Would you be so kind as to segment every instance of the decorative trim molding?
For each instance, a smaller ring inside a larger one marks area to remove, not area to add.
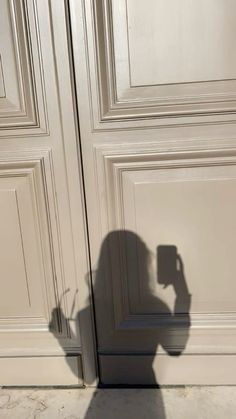
[[[42,275],[42,289],[44,301],[44,308],[45,312],[43,317],[21,317],[1,319],[0,324],[1,332],[16,330],[22,331],[31,330],[49,332],[49,323],[51,319],[52,310],[59,305],[59,301],[60,295],[65,294],[67,288],[63,270],[62,255],[62,251],[60,247],[60,230],[55,189],[55,183],[53,171],[53,158],[51,149],[42,149],[35,152],[31,150],[19,152],[2,152],[0,158],[0,178],[25,178],[29,184],[31,192],[30,198],[34,212],[33,216],[35,224],[35,230],[38,235],[34,237],[38,242],[38,260],[41,266],[40,271]],[[67,324],[60,318],[53,318],[54,324],[53,328],[59,336],[69,338]],[[62,310],[67,313],[66,306],[66,296],[61,303]],[[30,256],[28,252],[24,252],[26,259]],[[25,241],[22,239],[23,247]]]
[[[217,151],[209,153],[204,152],[194,153],[190,152],[168,153],[162,153],[156,152],[154,144],[146,145],[140,145],[135,154],[131,145],[122,148],[118,145],[106,146],[96,146],[94,149],[96,164],[96,168],[100,180],[97,185],[100,196],[104,195],[103,204],[101,201],[99,206],[103,205],[100,211],[101,215],[106,214],[102,220],[103,232],[104,238],[110,231],[123,230],[127,230],[124,213],[123,176],[129,174],[135,171],[142,171],[181,168],[204,168],[234,166],[236,165],[236,150],[233,150],[225,156],[221,152]],[[179,315],[173,320],[169,315],[161,314],[152,314],[132,313],[129,299],[128,282],[128,274],[125,266],[124,244],[119,244],[119,261],[120,271],[115,279],[112,271],[112,279],[114,315],[115,322],[114,327],[117,331],[130,329],[134,330],[160,328],[167,327],[171,336],[180,336],[183,331],[186,319],[184,315]],[[191,329],[194,336],[200,335],[205,336],[221,329],[231,330],[236,339],[236,312],[231,312],[225,313],[218,312],[214,313],[191,313]],[[223,169],[219,174],[219,179],[227,177]],[[170,348],[173,348],[173,344],[170,344]],[[204,344],[202,350],[204,353]],[[179,349],[176,345],[175,349]]]
[[[87,51],[87,60],[89,68],[90,97],[91,115],[94,131],[106,130],[110,131],[131,128],[141,129],[155,127],[215,124],[216,123],[236,123],[236,79],[182,83],[172,85],[130,86],[128,47],[126,13],[127,13],[126,0],[122,0],[118,5],[112,0],[105,0],[101,2],[97,0],[93,2],[83,2],[85,21],[89,22],[86,29]],[[120,47],[118,54],[122,54],[122,72],[117,72],[116,52],[117,44],[115,44],[114,15],[119,21],[119,29],[122,33],[119,39]]]
[[[0,137],[19,136],[23,133],[18,129],[25,129],[23,135],[25,136],[34,134],[39,135],[48,134],[46,102],[44,96],[43,80],[40,53],[40,41],[34,37],[39,36],[39,32],[36,26],[37,22],[37,12],[35,0],[30,4],[25,0],[11,0],[5,4],[5,11],[8,16],[2,16],[5,21],[9,18],[9,33],[5,34],[10,38],[3,45],[3,49],[9,49],[9,43],[11,43],[12,51],[13,56],[2,55],[1,63],[2,67],[2,76],[4,83],[5,96],[0,97]],[[9,79],[6,75],[8,67],[15,68],[14,78]],[[32,16],[32,6],[34,11]]]

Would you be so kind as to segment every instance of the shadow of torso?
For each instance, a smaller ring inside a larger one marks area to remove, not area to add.
[[[174,287],[176,297],[173,311],[159,298],[150,291],[150,277],[148,267],[149,252],[146,246],[138,236],[128,231],[113,231],[105,239],[101,249],[98,267],[93,284],[94,308],[88,303],[87,307],[79,312],[75,318],[75,332],[70,331],[71,337],[76,339],[79,335],[79,324],[86,324],[91,313],[95,308],[95,321],[98,337],[97,346],[100,380],[101,384],[112,384],[114,377],[114,384],[122,382],[122,377],[127,377],[124,384],[154,385],[157,389],[149,389],[145,391],[138,389],[111,389],[102,391],[98,390],[94,393],[84,418],[89,419],[119,419],[133,418],[166,419],[165,412],[161,391],[158,387],[158,381],[156,363],[158,359],[160,349],[171,356],[180,356],[187,343],[190,325],[189,311],[190,307],[190,297],[185,279],[182,260],[178,254],[178,267],[175,276],[169,284]],[[143,291],[148,309],[146,315],[143,326],[139,322],[138,326],[120,330],[115,328],[114,317],[114,289],[111,291],[111,261],[117,268],[114,278],[119,284],[122,276],[119,271],[120,261],[120,247],[124,248],[126,254],[130,255],[129,276],[133,285],[137,282],[137,270],[133,262],[132,253],[135,246],[138,253],[139,266],[141,266]],[[103,348],[108,348],[106,361],[109,357],[109,352],[118,354],[117,362],[106,363],[105,383],[103,379],[103,373],[102,356],[104,352]],[[51,325],[56,318],[61,318],[63,323],[67,321],[60,307],[53,309]],[[181,332],[177,343],[173,341],[172,330],[180,316],[182,321],[177,325]],[[122,362],[122,355],[132,354],[128,362]],[[156,313],[163,315],[166,320],[158,323]],[[59,334],[55,334],[56,339],[60,342]],[[155,360],[155,368],[152,367]]]

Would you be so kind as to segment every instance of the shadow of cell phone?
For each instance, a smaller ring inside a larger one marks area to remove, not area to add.
[[[178,280],[179,270],[178,271],[179,265],[178,267],[179,261],[178,263],[179,257],[177,251],[177,247],[173,245],[159,245],[157,248],[157,267],[158,277],[157,279],[159,284],[163,285],[166,287],[171,284]]]

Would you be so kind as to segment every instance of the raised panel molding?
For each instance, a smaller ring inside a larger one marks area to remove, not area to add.
[[[5,197],[3,201],[6,205],[6,210],[11,215],[14,209],[17,217],[15,221],[15,228],[11,232],[10,227],[14,220],[12,217],[8,220],[6,211],[4,221],[6,227],[3,231],[6,240],[10,246],[5,248],[6,254],[2,253],[3,259],[7,260],[6,273],[9,277],[2,275],[8,283],[12,281],[12,292],[16,300],[5,295],[3,289],[2,296],[7,303],[6,307],[10,314],[5,315],[4,307],[1,303],[1,319],[0,326],[2,330],[21,329],[29,328],[47,330],[50,319],[50,313],[56,302],[52,300],[53,291],[49,289],[49,284],[55,282],[55,274],[53,275],[52,268],[47,261],[49,246],[47,242],[49,233],[45,228],[49,225],[44,218],[47,215],[45,203],[47,198],[43,177],[45,162],[48,158],[48,152],[45,155],[37,158],[27,157],[28,155],[9,157],[9,153],[6,157],[1,156],[0,165],[0,176],[1,194],[12,193],[14,201],[10,207],[11,200],[8,202]],[[17,268],[17,262],[24,264],[26,286],[25,291],[28,301],[27,305],[24,300],[21,307],[19,303],[23,289],[22,283],[15,294],[14,286],[16,274],[20,281],[20,272]],[[19,241],[21,245],[21,251],[9,253],[17,241],[17,233],[19,233]],[[15,274],[9,270],[9,265],[12,258],[12,268],[16,270]],[[21,309],[25,310],[27,306],[28,308],[25,313],[21,313]],[[11,301],[13,306],[9,307]],[[3,286],[8,285],[3,282]]]
[[[224,122],[235,123],[236,101],[236,77],[235,64],[228,54],[229,61],[227,69],[226,61],[221,57],[222,77],[217,73],[214,78],[211,74],[204,79],[197,79],[193,77],[193,81],[178,81],[172,82],[164,81],[142,85],[132,84],[130,67],[132,59],[130,47],[129,32],[138,28],[128,22],[128,13],[132,13],[132,7],[129,11],[129,0],[122,0],[118,2],[111,0],[97,1],[92,5],[84,0],[84,10],[87,27],[87,57],[89,65],[90,75],[91,115],[94,130],[112,130],[130,128],[141,128],[171,126],[191,124],[200,125]],[[212,0],[208,0],[207,7],[215,7],[216,12],[212,19],[220,19],[219,24],[223,25],[223,13],[221,19],[217,14],[219,8],[226,7],[226,13],[235,8],[231,1],[229,6],[221,0],[212,4]],[[222,38],[223,42],[222,51],[230,49],[231,45],[225,43],[231,40]],[[231,21],[229,30],[233,33],[235,28]],[[214,41],[214,34],[210,33],[209,43]],[[137,53],[139,47],[133,48],[133,54]],[[219,59],[215,53],[214,59]],[[209,50],[213,49],[209,44]],[[159,3],[165,0],[158,0]]]
[[[38,37],[39,33],[36,27],[37,17],[36,1],[30,2],[23,0],[3,0],[1,7],[0,23],[4,36],[1,36],[0,47],[0,136],[4,137],[24,135],[41,134],[47,133],[46,110],[43,89],[43,82],[42,71],[40,61],[40,43]]]
[[[144,147],[140,145],[134,154],[130,146],[124,147],[114,146],[96,146],[94,149],[96,165],[96,176],[99,181],[97,185],[99,197],[104,196],[100,201],[100,213],[103,238],[111,231],[126,230],[138,234],[135,194],[136,183],[148,185],[160,176],[159,182],[177,182],[186,181],[186,175],[188,182],[219,182],[218,188],[221,182],[230,183],[232,189],[234,181],[236,187],[236,157],[235,152],[227,156],[222,156],[222,153],[200,153],[196,156],[190,152],[175,153],[168,153],[164,154],[156,152],[152,143]],[[119,333],[130,329],[137,330],[164,327],[169,329],[169,340],[166,344],[169,349],[178,350],[178,343],[181,339],[181,325],[184,326],[185,318],[181,314],[174,319],[162,313],[152,313],[148,314],[139,309],[134,310],[133,301],[137,303],[139,297],[130,294],[129,279],[126,263],[125,243],[119,242],[118,268],[111,272],[115,330]],[[185,353],[219,353],[223,351],[227,353],[236,353],[236,309],[225,310],[220,307],[216,310],[196,310],[191,313],[191,324],[190,339]]]
[[[0,314],[0,331],[2,335],[14,332],[19,334],[23,346],[22,336],[25,336],[27,346],[27,332],[37,332],[39,349],[44,341],[44,350],[49,351],[53,342],[51,332],[57,335],[62,341],[68,352],[73,351],[76,344],[69,332],[68,324],[65,318],[60,316],[59,311],[53,318],[52,313],[54,309],[60,305],[66,317],[69,317],[66,300],[66,291],[68,287],[64,275],[60,244],[60,226],[58,220],[56,195],[54,187],[53,162],[52,153],[50,149],[35,152],[31,151],[18,153],[14,152],[1,153],[0,164],[0,199],[4,193],[2,209],[4,218],[1,223],[2,237],[7,243],[2,253],[3,262],[1,266],[1,277],[5,279],[2,284],[2,299]],[[4,341],[0,347],[0,355],[6,351]],[[49,337],[49,342],[45,345],[44,338]],[[20,345],[18,341],[16,350],[20,351]],[[15,282],[15,274],[18,278],[18,283]],[[10,354],[14,347],[8,349]],[[4,309],[4,299],[7,303]],[[13,265],[10,270],[8,264]],[[26,353],[27,347],[22,352]],[[4,291],[9,292],[6,296]],[[8,294],[12,292],[12,297]]]

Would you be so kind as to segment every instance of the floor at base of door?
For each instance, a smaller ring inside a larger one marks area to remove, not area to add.
[[[8,419],[24,419],[43,418],[52,419],[56,418],[71,419],[117,419],[144,418],[152,419],[156,418],[161,419],[206,419],[210,418],[219,419],[225,418],[230,419],[235,419],[236,403],[236,386],[232,386],[226,387],[220,386],[218,387],[190,387],[154,389],[36,389],[16,389],[4,388],[0,389],[0,418]]]

